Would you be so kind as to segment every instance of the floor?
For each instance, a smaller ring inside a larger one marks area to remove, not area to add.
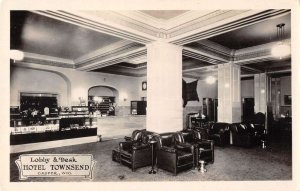
[[[267,149],[257,148],[244,148],[232,146],[215,148],[215,160],[214,164],[206,165],[207,173],[200,173],[196,168],[188,171],[182,172],[175,176],[159,168],[157,174],[153,175],[147,174],[151,167],[144,167],[132,172],[130,168],[121,165],[111,160],[111,150],[116,147],[121,139],[78,145],[43,150],[30,152],[26,152],[26,154],[32,153],[39,154],[57,154],[61,153],[66,154],[93,154],[94,160],[97,161],[93,171],[93,179],[90,180],[78,177],[74,178],[68,177],[60,178],[48,177],[38,178],[40,177],[29,178],[25,181],[35,182],[54,181],[60,182],[79,181],[104,181],[108,182],[115,181],[218,181],[222,180],[226,181],[245,180],[292,180],[292,161],[291,136],[279,137],[274,137],[273,141],[269,141]],[[15,162],[21,153],[11,154],[11,162],[10,167],[11,171],[10,178],[11,182],[19,181],[19,173]]]

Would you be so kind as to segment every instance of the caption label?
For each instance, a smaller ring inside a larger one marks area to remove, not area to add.
[[[18,167],[19,171],[19,180],[25,180],[29,177],[82,177],[92,179],[92,171],[96,161],[93,160],[93,156],[89,154],[24,154],[19,156],[19,158],[15,161]]]

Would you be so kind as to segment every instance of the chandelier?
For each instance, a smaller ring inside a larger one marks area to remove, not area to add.
[[[291,50],[290,45],[286,43],[283,41],[284,37],[284,28],[285,24],[283,23],[276,25],[277,29],[277,37],[279,41],[272,47],[271,53],[273,56],[278,58],[281,59],[284,57],[289,56],[291,54]]]

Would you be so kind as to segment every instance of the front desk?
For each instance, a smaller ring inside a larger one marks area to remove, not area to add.
[[[47,118],[41,121],[42,120],[29,119],[31,120],[21,119],[11,119],[11,127],[10,138],[11,152],[21,152],[40,149],[50,148],[70,145],[97,141],[97,118],[89,115],[64,115],[59,117],[51,118]]]
[[[101,140],[108,140],[118,138],[122,138],[125,136],[130,136],[133,131],[137,129],[146,129],[146,115],[132,115],[128,114],[116,116],[107,116],[91,114],[87,111],[77,111],[75,112],[73,107],[72,111],[66,112],[61,112],[58,117],[38,118],[25,119],[20,117],[18,119],[14,118],[11,118],[10,126],[10,139],[11,153],[51,148],[85,143],[94,142]]]

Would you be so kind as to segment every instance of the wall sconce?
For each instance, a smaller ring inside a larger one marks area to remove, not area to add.
[[[225,83],[224,87],[227,88],[229,88],[229,83]]]
[[[261,92],[261,94],[264,94],[265,93],[265,89],[262,89]]]

